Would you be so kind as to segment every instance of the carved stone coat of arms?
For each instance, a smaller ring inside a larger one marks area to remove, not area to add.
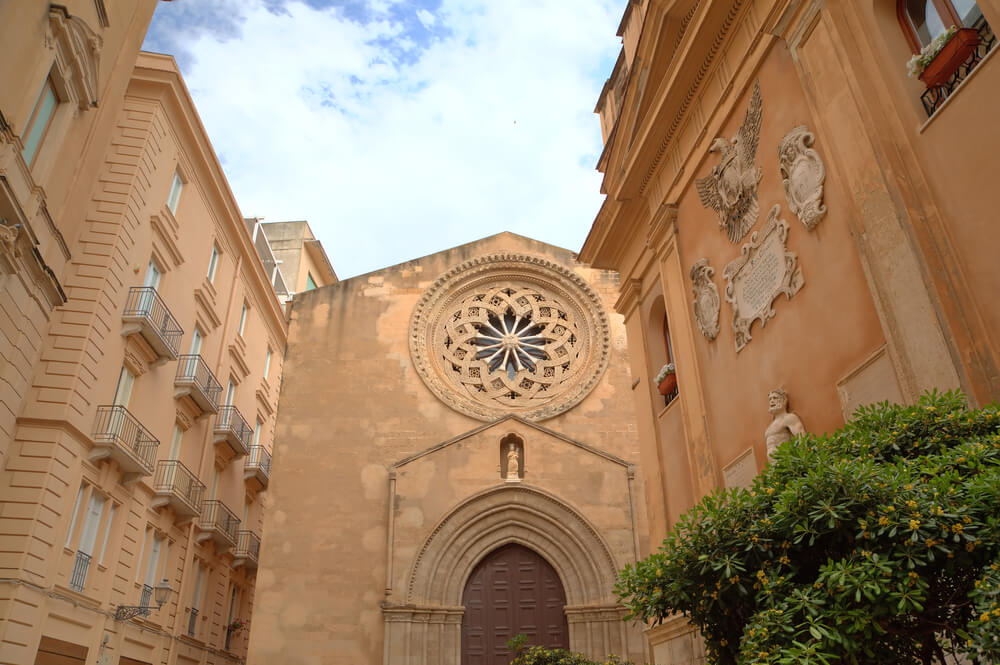
[[[754,164],[758,146],[762,116],[762,104],[759,82],[755,82],[750,102],[743,124],[732,139],[717,138],[711,143],[710,152],[718,152],[721,156],[719,164],[713,167],[710,175],[695,181],[703,207],[715,209],[719,216],[720,228],[724,228],[731,242],[739,242],[756,222],[759,214],[758,187],[762,174],[761,169]]]
[[[823,190],[825,178],[825,168],[817,151],[812,148],[815,138],[804,124],[790,131],[781,141],[778,151],[782,180],[789,207],[810,231],[820,222],[827,212],[827,208],[823,201]]]
[[[693,306],[696,322],[703,335],[710,341],[716,338],[720,330],[719,321],[721,303],[718,289],[712,280],[715,270],[709,266],[707,258],[701,258],[693,265],[690,271],[694,299]]]

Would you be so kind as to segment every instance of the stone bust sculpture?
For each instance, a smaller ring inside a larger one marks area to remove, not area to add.
[[[506,480],[519,480],[519,459],[517,447],[515,443],[511,442],[508,449],[507,456],[507,471]]]
[[[768,460],[772,457],[775,450],[783,443],[789,440],[794,436],[805,433],[806,431],[802,422],[798,415],[787,410],[788,404],[787,393],[783,390],[777,389],[768,392],[768,400],[769,410],[772,415],[772,420],[765,432],[765,437]]]

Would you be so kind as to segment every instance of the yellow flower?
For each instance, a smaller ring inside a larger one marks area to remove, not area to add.
[[[917,530],[920,526],[920,521],[915,519],[910,519],[909,524],[910,530]]]

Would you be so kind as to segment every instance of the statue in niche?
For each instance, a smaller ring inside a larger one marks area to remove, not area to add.
[[[787,393],[781,389],[776,389],[768,392],[768,399],[769,411],[772,415],[772,420],[765,432],[765,439],[768,459],[770,460],[778,447],[795,436],[806,433],[803,423],[796,413],[788,411],[788,400]]]
[[[507,455],[507,472],[505,480],[508,481],[520,481],[519,470],[519,454],[516,443],[512,441],[509,444]]]
[[[521,480],[524,466],[524,440],[516,434],[512,433],[503,437],[499,443],[500,462],[499,469],[501,479],[507,482],[517,482]]]

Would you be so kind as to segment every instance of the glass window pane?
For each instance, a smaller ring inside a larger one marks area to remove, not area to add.
[[[922,46],[926,46],[937,36],[945,31],[946,27],[933,4],[933,0],[906,0],[906,13],[917,36]]]
[[[974,0],[950,0],[964,27],[973,27],[976,22],[983,16],[977,4]]]
[[[22,155],[26,163],[30,165],[33,161],[52,116],[57,100],[52,84],[47,80],[28,122]]]

